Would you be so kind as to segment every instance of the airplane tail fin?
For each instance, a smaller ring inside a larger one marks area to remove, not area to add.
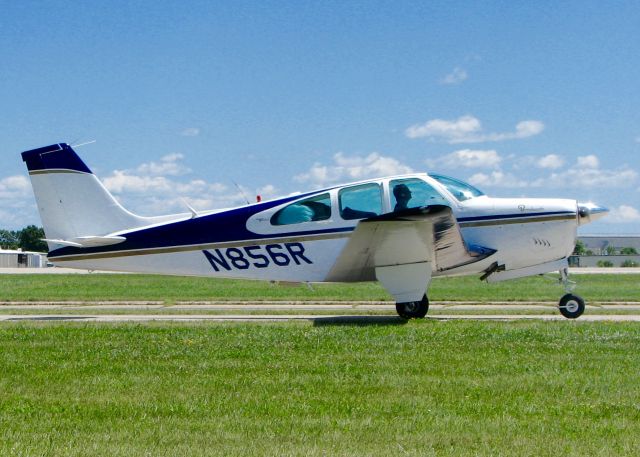
[[[110,233],[151,224],[155,219],[137,216],[123,208],[68,144],[62,143],[22,152],[22,157],[27,166],[43,226],[50,249],[56,245],[81,247],[91,245],[112,244],[125,240],[121,237],[108,237]]]

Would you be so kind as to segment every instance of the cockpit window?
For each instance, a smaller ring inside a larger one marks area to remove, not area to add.
[[[283,208],[274,214],[271,219],[272,225],[284,225],[295,224],[312,221],[319,221],[331,219],[331,203],[329,194],[325,193],[317,196],[294,203]]]
[[[340,214],[343,219],[348,220],[361,219],[378,215],[382,213],[382,203],[381,188],[379,184],[372,183],[345,188],[339,191],[339,196]]]
[[[391,205],[394,211],[400,211],[404,209],[415,208],[437,204],[442,205],[449,205],[449,202],[430,185],[421,179],[412,178],[410,179],[391,180],[389,186],[391,194]]]
[[[439,175],[433,175],[428,175],[440,183],[459,201],[463,201],[484,195],[484,193],[467,183],[450,177]]]

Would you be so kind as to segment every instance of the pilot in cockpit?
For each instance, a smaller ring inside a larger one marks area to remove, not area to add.
[[[393,192],[396,202],[394,209],[395,212],[407,209],[407,205],[412,196],[411,192],[407,185],[403,184],[399,184],[394,187]]]

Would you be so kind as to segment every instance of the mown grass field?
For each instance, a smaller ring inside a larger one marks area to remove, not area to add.
[[[456,456],[637,456],[640,449],[640,340],[637,325],[619,323],[422,321],[399,325],[225,324],[102,325],[47,323],[0,324],[0,456],[143,456],[259,455]]]
[[[356,300],[391,300],[390,296],[376,283],[340,284],[317,284],[312,287],[273,285],[266,282],[185,277],[115,274],[98,274],[82,275],[70,274],[66,275],[0,275],[0,301],[119,300],[148,300],[169,303],[185,300],[321,300],[351,301]],[[437,278],[433,280],[429,292],[429,300],[496,301],[557,301],[565,292],[556,282],[544,277],[533,277],[493,284],[482,283],[476,276],[452,278]],[[640,275],[575,275],[571,278],[578,283],[576,292],[589,302],[616,301],[640,301]]]
[[[640,448],[640,325],[631,323],[579,322],[532,322],[404,321],[392,319],[383,321],[259,323],[200,323],[100,324],[48,322],[0,322],[0,456],[176,456],[180,455],[421,456],[533,456],[638,455]],[[390,300],[384,290],[375,284],[317,285],[312,288],[273,286],[267,283],[175,277],[94,274],[90,275],[0,275],[0,301],[61,301],[132,300],[165,302],[223,300]],[[430,300],[500,301],[557,300],[564,290],[552,281],[539,277],[490,285],[469,277],[434,280],[430,292]],[[575,276],[579,293],[592,302],[640,301],[640,276]]]

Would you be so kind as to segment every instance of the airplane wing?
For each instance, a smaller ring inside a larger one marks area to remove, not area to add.
[[[397,301],[412,301],[421,299],[428,285],[433,271],[445,271],[481,260],[496,252],[491,249],[467,246],[463,239],[458,225],[450,207],[443,205],[432,205],[377,216],[360,221],[329,274],[327,281],[366,281],[376,278],[381,281],[386,289],[390,291]]]

